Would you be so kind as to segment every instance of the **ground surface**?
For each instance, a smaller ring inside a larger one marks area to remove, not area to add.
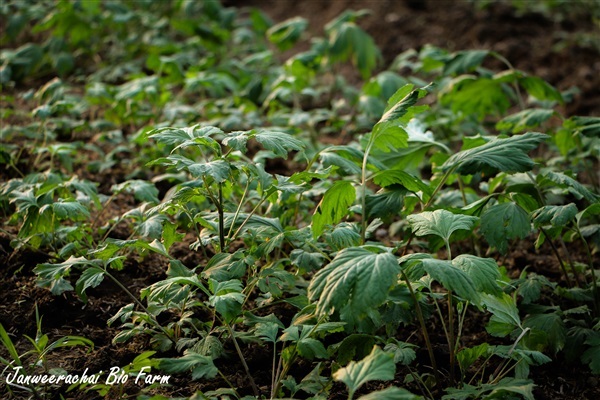
[[[566,115],[600,115],[600,46],[591,39],[598,39],[598,30],[590,21],[568,16],[553,18],[537,13],[518,14],[508,6],[496,5],[483,10],[474,9],[470,2],[424,1],[300,1],[255,0],[247,2],[228,1],[229,6],[258,5],[276,21],[299,15],[308,18],[312,32],[321,33],[324,24],[346,9],[369,8],[374,13],[361,23],[381,48],[387,63],[401,52],[413,48],[418,49],[428,43],[452,50],[482,48],[495,50],[504,55],[515,67],[543,78],[564,91],[576,85],[580,91],[566,108]],[[141,339],[122,345],[110,344],[117,329],[107,328],[106,321],[121,307],[130,301],[116,285],[106,282],[97,289],[88,291],[90,302],[85,306],[72,294],[56,297],[36,286],[32,270],[38,263],[50,260],[46,254],[29,252],[14,253],[6,236],[0,233],[0,315],[0,322],[18,337],[35,336],[35,306],[43,317],[43,330],[53,338],[71,334],[85,336],[95,343],[94,351],[67,351],[54,361],[67,370],[105,370],[116,365],[125,365],[149,346]],[[565,366],[560,359],[543,367],[535,369],[533,378],[538,386],[534,392],[537,399],[600,399],[599,380],[581,366]],[[511,275],[517,275],[527,266],[548,276],[560,276],[558,266],[545,247],[536,252],[530,242],[523,242],[505,263],[511,270]],[[165,277],[162,261],[151,258],[131,260],[118,278],[135,294],[144,287]],[[222,382],[193,383],[180,379],[173,381],[175,387],[160,389],[172,396],[187,396],[195,391],[224,386]],[[178,258],[192,268],[203,260],[187,248],[188,243],[181,243],[175,252]],[[262,353],[249,351],[247,356],[251,370],[258,371],[269,362]],[[224,364],[220,366],[231,383],[246,385],[242,372]],[[474,342],[485,322],[471,317],[475,325],[464,328]],[[123,198],[115,202],[116,214],[130,206],[131,199]],[[95,393],[73,392],[72,399],[94,399]],[[269,374],[256,373],[257,384],[269,385]],[[98,178],[107,180],[105,187],[110,187],[116,174],[108,173]],[[110,392],[106,398],[116,398],[120,393]],[[21,349],[27,348],[24,340],[17,345]],[[0,388],[0,398],[6,395],[5,388]],[[345,398],[345,391],[340,391],[340,398]],[[133,394],[136,388],[125,388]],[[272,310],[285,314],[286,310]]]

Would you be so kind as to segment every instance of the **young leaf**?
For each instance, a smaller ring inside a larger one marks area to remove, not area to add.
[[[105,272],[104,270],[95,266],[93,266],[84,270],[81,276],[76,283],[76,291],[78,295],[84,303],[87,303],[87,296],[85,293],[86,289],[92,287],[92,288],[96,287],[103,281]]]
[[[235,279],[224,282],[218,282],[210,278],[209,283],[209,287],[213,295],[209,297],[209,302],[226,321],[230,322],[238,316],[241,312],[242,305],[244,301],[245,297],[243,293],[241,293],[243,288],[241,281]]]
[[[266,31],[267,38],[279,48],[279,50],[284,51],[290,49],[297,41],[308,25],[308,21],[304,18],[300,17],[295,17],[282,22],[273,26]]]
[[[318,238],[324,230],[326,225],[334,224],[340,221],[347,213],[350,206],[355,200],[355,189],[349,181],[336,181],[333,186],[326,191],[312,218],[312,226],[313,238]]]
[[[480,65],[489,53],[489,50],[469,50],[465,51],[460,51],[452,54],[452,58],[445,64],[443,74],[446,75],[455,75],[470,72]]]
[[[94,266],[93,262],[88,260],[84,257],[76,257],[72,256],[62,263],[53,264],[49,263],[38,264],[33,270],[38,276],[38,286],[49,288],[54,295],[59,295],[66,291],[74,290],[69,282],[63,278],[68,275],[70,270],[74,265],[89,265]]]
[[[450,261],[427,258],[419,261],[421,265],[416,267],[416,269],[422,268],[434,280],[442,284],[446,289],[454,291],[455,293],[474,304],[479,304],[481,300],[480,295],[475,286],[471,278],[461,269],[453,265]]]
[[[317,301],[317,312],[321,314],[330,313],[334,310],[340,310],[345,307],[355,314],[361,314],[372,308],[379,306],[387,297],[388,290],[394,282],[399,272],[399,267],[395,257],[389,253],[376,254],[364,248],[352,247],[340,251],[328,266],[318,272],[312,279],[308,289],[308,296],[311,301]]]
[[[586,340],[585,344],[591,346],[582,354],[581,359],[583,363],[589,364],[590,368],[594,374],[600,374],[600,334],[596,331],[591,337]]]
[[[532,213],[532,218],[534,226],[537,227],[543,226],[549,224],[555,227],[563,227],[575,218],[578,211],[577,206],[573,203],[562,206],[544,206]]]
[[[348,388],[349,392],[349,399],[352,399],[355,392],[366,382],[374,380],[383,380],[385,381],[394,379],[395,371],[395,365],[392,356],[382,351],[379,347],[375,346],[370,354],[360,361],[350,363],[345,367],[338,370],[333,374],[334,380],[344,382]]]
[[[479,218],[467,215],[455,214],[446,210],[440,209],[432,212],[423,212],[419,214],[409,215],[407,219],[411,226],[414,232],[418,236],[433,235],[440,236],[447,244],[453,232],[457,230],[472,230],[474,225]]]
[[[473,255],[465,254],[456,257],[452,260],[452,264],[465,272],[472,280],[477,291],[492,294],[498,294],[501,290],[501,289],[497,282],[502,278],[497,264],[495,260],[491,258],[481,258]]]
[[[78,220],[87,220],[90,216],[88,209],[83,205],[77,201],[59,201],[52,203],[52,208],[57,218],[61,220],[65,219]],[[43,211],[44,207],[40,208],[40,213],[44,212]]]
[[[496,138],[483,145],[456,153],[452,156],[442,165],[442,170],[447,171],[456,168],[456,172],[464,175],[473,174],[490,169],[497,171],[510,172],[525,172],[531,170],[535,163],[527,156],[527,152],[537,147],[547,136],[543,134],[534,132],[529,132],[522,135],[502,139]]]
[[[592,192],[576,180],[570,177],[563,173],[550,171],[546,171],[537,176],[550,180],[553,183],[561,187],[567,188],[577,199],[585,198],[588,202],[592,203],[599,202],[600,196],[599,196]]]
[[[528,76],[519,79],[519,83],[525,88],[530,95],[540,100],[549,100],[556,101],[560,103],[564,102],[563,98],[560,92],[555,88],[542,79],[538,77]]]
[[[117,184],[116,184],[111,187],[111,191],[115,193],[120,193],[124,191],[134,194],[135,199],[139,201],[144,202],[158,203],[159,201],[158,196],[159,192],[155,185],[147,181],[141,180],[130,180]]]
[[[555,111],[550,109],[527,109],[506,117],[499,121],[496,125],[496,130],[508,130],[513,133],[517,133],[523,131],[537,127],[550,118],[555,114]]]
[[[192,372],[192,380],[204,378],[212,379],[217,375],[218,371],[211,357],[199,354],[188,350],[181,358],[170,358],[160,359],[160,369],[168,373],[182,373],[191,370]]]
[[[194,178],[201,178],[205,176],[209,176],[213,178],[217,183],[221,183],[226,181],[229,177],[231,166],[227,161],[223,160],[214,160],[214,161],[203,163],[196,163],[192,164],[187,167],[188,170]]]
[[[408,190],[414,193],[422,192],[424,201],[428,200],[432,193],[430,186],[425,183],[420,179],[411,175],[404,171],[395,169],[391,170],[383,170],[372,176],[373,182],[382,187],[387,187],[391,185],[398,184],[402,185]]]
[[[368,218],[385,218],[391,216],[395,216],[399,214],[404,204],[404,198],[407,193],[406,189],[400,186],[388,186],[387,188],[383,188],[375,194],[366,196],[366,206]]]
[[[171,145],[178,145],[186,141],[204,137],[209,137],[215,134],[223,134],[222,130],[213,126],[206,126],[202,127],[199,125],[194,125],[194,126],[183,128],[166,127],[152,130],[148,133],[148,137],[153,138],[160,142]]]
[[[457,114],[472,115],[476,116],[480,121],[487,115],[502,114],[510,107],[510,100],[501,82],[490,78],[476,77],[472,75],[461,75],[450,82],[447,89],[441,95],[440,101],[444,105],[450,105],[453,112]]]
[[[514,328],[521,327],[521,321],[519,316],[519,312],[516,306],[514,299],[508,294],[502,293],[501,295],[497,296],[489,294],[481,294],[483,302],[488,310],[497,318],[499,322],[510,325]]]
[[[562,317],[556,313],[550,313],[548,314],[533,314],[525,318],[523,322],[523,327],[543,332],[546,340],[545,344],[553,354],[556,354],[565,347],[567,330]],[[535,348],[535,343],[527,343],[527,347],[531,348]]]
[[[523,239],[531,232],[531,226],[528,215],[523,209],[513,202],[508,202],[495,205],[487,209],[481,216],[481,232],[484,236],[490,245],[495,246],[503,255],[508,250],[508,241],[518,237]]]
[[[299,151],[305,148],[305,143],[288,134],[283,132],[262,129],[257,131],[252,136],[267,149],[273,151],[277,157],[287,158],[288,151],[294,150]]]

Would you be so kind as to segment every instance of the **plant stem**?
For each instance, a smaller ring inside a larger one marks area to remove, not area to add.
[[[234,334],[234,332],[229,323],[225,321],[223,321],[230,334],[235,347],[239,357],[241,361],[247,376],[248,376],[251,385],[255,396],[258,397],[260,396],[260,392],[251,374],[248,366]]]
[[[245,189],[241,199],[240,200],[229,229],[227,237],[228,241],[228,244],[231,237],[231,235],[233,231],[233,228],[241,211],[242,206],[246,196],[249,190],[249,186],[251,181],[249,175],[248,177]]]
[[[600,308],[600,300],[598,292],[597,283],[593,262],[593,260],[589,245],[582,234],[579,228],[578,224],[575,224],[575,228],[578,234],[584,245],[592,278],[592,286],[594,302],[594,306],[595,314],[598,315]]]
[[[220,248],[221,252],[225,251],[225,246],[224,219],[223,200],[222,183],[219,183],[218,186],[218,197],[219,195],[217,209],[219,217],[219,236]]]
[[[567,272],[563,261],[557,249],[550,238],[549,237],[547,233],[544,229],[540,227],[540,230],[545,236],[548,240],[547,240],[551,247],[557,259],[567,282],[567,284],[569,288],[573,287],[572,281],[571,280]]]
[[[165,336],[175,344],[176,344],[176,340],[171,335],[157,320],[154,315],[150,313],[146,307],[144,306],[142,302],[137,299],[120,281],[104,268],[104,271],[107,276],[135,302],[153,321],[156,327],[160,329],[165,335]]]
[[[404,271],[401,270],[402,278],[406,283],[409,290],[411,296],[415,304],[415,310],[418,318],[429,355],[432,366],[434,373],[436,384],[437,385],[440,380],[432,345],[428,333],[427,328],[425,324],[423,313],[413,288],[407,276]]]
[[[366,185],[367,181],[366,177],[368,160],[368,156],[371,149],[374,143],[374,136],[372,132],[364,154],[361,171],[361,189],[362,193],[361,198],[361,211],[362,215],[361,222],[361,243],[364,244],[366,239],[366,233],[368,222],[368,215],[366,207]]]

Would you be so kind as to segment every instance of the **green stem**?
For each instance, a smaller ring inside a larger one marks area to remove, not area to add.
[[[225,244],[224,221],[223,198],[222,183],[218,183],[218,203],[217,208],[219,219],[219,236],[220,250],[221,252],[225,251]]]
[[[429,355],[431,363],[435,378],[436,384],[440,382],[438,369],[434,354],[433,349],[428,333],[427,328],[425,324],[423,313],[413,288],[407,276],[404,271],[401,270],[402,278],[406,283],[409,290],[411,296],[415,304],[415,309],[423,335]]]
[[[361,243],[364,244],[366,239],[366,233],[368,222],[368,215],[366,207],[366,201],[367,181],[366,177],[368,160],[368,156],[374,143],[374,135],[372,132],[364,154],[361,171],[361,189],[362,193],[361,198],[361,211],[362,215],[361,222]]]
[[[233,228],[241,211],[242,206],[245,199],[249,190],[249,186],[251,181],[249,175],[248,177],[245,189],[241,199],[240,200],[232,221],[231,224],[227,237],[228,241],[228,244],[231,239],[231,235],[233,231]]]
[[[455,356],[455,349],[456,351],[454,332],[454,313],[452,297],[452,290],[448,290],[447,298],[448,308],[448,318],[449,322],[448,327],[448,340],[450,356],[450,377],[451,385],[454,386],[455,382],[455,365],[456,361]],[[449,242],[450,241],[446,241],[446,246],[448,258],[448,261],[452,262],[451,248]]]

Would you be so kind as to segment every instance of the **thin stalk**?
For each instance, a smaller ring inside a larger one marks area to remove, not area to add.
[[[567,272],[563,261],[557,249],[552,241],[549,237],[544,229],[540,227],[541,232],[545,235],[548,240],[547,240],[551,247],[555,256],[557,259],[567,282],[567,284],[569,288],[573,287],[573,284]]]
[[[490,354],[481,365],[475,372],[467,384],[467,385],[471,385],[474,379],[476,378],[480,371],[481,371],[481,375],[483,379],[483,377],[485,372],[485,367],[489,361],[493,356],[493,354]]]
[[[520,110],[524,110],[525,109],[525,105],[523,101],[520,89],[518,82],[513,82],[513,86],[515,90],[517,96],[517,100]],[[505,64],[510,70],[515,71],[515,69],[511,63],[505,57],[500,54],[496,52],[490,52],[490,54]]]
[[[368,156],[374,143],[373,135],[372,133],[366,148],[363,158],[362,166],[361,171],[361,189],[362,193],[361,198],[361,211],[362,215],[361,222],[361,243],[364,244],[366,239],[366,233],[368,221],[367,215],[366,204],[366,192],[367,188],[366,185],[367,181],[366,176],[367,170]]]
[[[415,309],[423,335],[428,351],[436,382],[436,386],[439,382],[439,374],[432,346],[425,323],[423,313],[413,288],[407,276],[404,271],[401,271],[402,278],[406,283],[410,293],[411,297],[415,304]]]
[[[412,377],[419,387],[420,390],[423,395],[423,397],[431,399],[436,399],[418,374],[415,374],[413,370],[408,366],[407,366],[409,373]]]
[[[242,352],[236,339],[233,331],[230,325],[225,321],[223,321],[230,334],[236,350],[244,368],[245,372],[248,377],[253,390],[254,395],[259,398],[260,392],[251,374],[248,366]]]
[[[451,347],[450,334],[442,312],[442,310],[440,306],[438,301],[432,296],[434,303],[436,309],[439,317],[442,324],[442,327],[447,341],[449,348]]]
[[[452,297],[452,290],[448,290],[447,298],[448,310],[448,316],[449,324],[448,331],[449,333],[448,340],[450,355],[450,377],[451,385],[454,386],[455,380],[455,366],[456,362],[455,355],[455,349],[454,322],[454,313]],[[451,248],[449,242],[450,241],[446,241],[446,246],[448,258],[448,261],[452,262]]]
[[[565,278],[569,287],[573,287],[572,283],[569,277],[567,272],[563,261],[558,251],[554,245],[552,241],[545,230],[541,226],[540,228],[541,232],[545,235],[558,261],[562,271],[565,276]],[[544,198],[538,186],[536,181],[531,173],[527,171],[527,176],[532,182],[534,186],[543,205],[545,205]],[[571,264],[572,270],[578,285],[581,286],[576,272],[573,267],[573,264]],[[567,251],[566,254],[570,257]],[[563,244],[564,247],[564,241]]]
[[[164,333],[167,338],[173,342],[173,344],[176,344],[176,340],[171,335],[157,320],[154,315],[151,314],[141,301],[138,300],[136,296],[135,296],[115,277],[105,268],[104,271],[107,276],[122,290],[154,321],[156,327],[157,327]]]
[[[580,280],[579,274],[577,272],[575,268],[574,263],[568,250],[562,238],[563,237],[559,235],[558,239],[561,246],[569,264],[571,268],[573,274],[577,283],[578,287],[582,287],[582,283]]]
[[[263,197],[250,213],[248,215],[246,218],[234,233],[233,238],[237,237],[241,231],[241,230],[258,209],[267,199],[267,197]]]
[[[217,208],[219,219],[219,238],[220,248],[221,252],[225,251],[225,246],[224,219],[223,200],[222,183],[218,183],[218,203]]]
[[[494,379],[492,383],[493,383],[497,382],[503,371],[510,360],[510,358],[506,358],[505,361],[498,366],[492,375]],[[509,351],[507,356],[510,357],[514,351],[516,347],[520,341],[525,335],[526,333],[530,331],[530,328],[525,328],[517,338],[513,344],[513,345]]]
[[[276,374],[276,383],[274,388],[272,388],[271,397],[272,398],[278,393],[281,387],[282,381],[282,377],[286,376],[294,362],[297,356],[297,347],[294,348],[288,362],[284,364],[280,372],[279,370],[282,364],[282,357],[280,357],[280,361],[278,367],[278,374]],[[320,325],[324,318],[321,318],[312,328],[306,337],[310,337],[318,326]],[[282,349],[282,355],[284,349]]]
[[[233,390],[235,395],[239,398],[240,396],[235,387],[219,369],[218,372],[218,373],[220,376],[231,389]]]
[[[589,246],[589,245],[582,234],[577,224],[575,224],[575,228],[580,238],[584,244],[584,248],[585,248],[589,266],[592,278],[592,286],[594,301],[594,305],[595,313],[597,316],[600,309],[600,303],[599,305],[600,299],[598,293],[597,282],[595,273],[593,260]]]
[[[276,368],[277,370],[277,343],[276,340],[273,344],[273,351],[272,366],[272,370],[271,387],[272,389],[275,385],[276,373],[277,373]],[[275,393],[271,393],[271,398],[273,398]]]
[[[242,197],[239,202],[235,213],[227,236],[228,240],[232,239],[231,238],[231,235],[233,231],[233,228],[241,211],[242,206],[245,199],[249,190],[249,186],[251,181],[249,177],[248,178],[246,184],[245,190],[244,191]]]

